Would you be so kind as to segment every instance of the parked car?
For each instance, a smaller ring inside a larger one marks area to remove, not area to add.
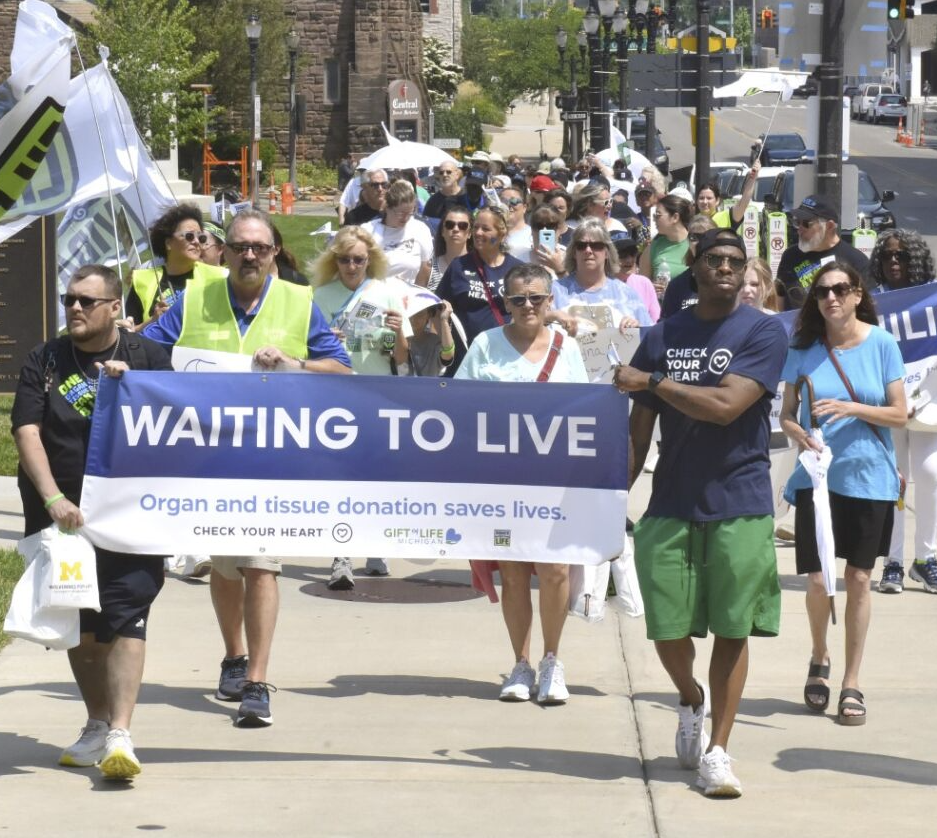
[[[860,92],[860,87],[857,85],[849,84],[845,84],[843,88],[843,97],[849,99],[851,104],[852,98]]]
[[[860,169],[858,173],[858,210],[861,224],[863,218],[868,218],[872,229],[880,231],[897,227],[893,213],[884,205],[898,197],[893,190],[883,190],[880,194],[871,178],[865,171]],[[764,204],[765,212],[783,211],[788,216],[788,242],[796,242],[796,230],[792,222],[791,214],[794,208],[794,170],[790,169],[777,175],[773,187],[765,197]],[[851,241],[852,228],[840,229],[841,238]],[[767,223],[763,223],[763,231],[767,230]]]
[[[883,120],[898,120],[907,118],[907,101],[905,97],[899,94],[885,93],[878,96],[870,108],[867,117],[873,124],[877,124]]]
[[[878,96],[885,93],[890,93],[892,94],[896,92],[891,85],[879,83],[868,83],[860,86],[859,92],[852,98],[850,110],[851,118],[862,120],[867,118],[869,110]]]
[[[811,75],[807,77],[805,83],[801,86],[793,90],[793,96],[805,98],[818,95],[819,86],[817,79]]]
[[[759,142],[752,145],[751,158],[753,163],[760,146],[759,158],[763,166],[776,166],[793,165],[805,160],[806,146],[801,135],[795,132],[787,133],[760,135]]]
[[[748,166],[745,162],[733,161],[714,161],[709,164],[709,180],[717,185],[722,195],[732,194],[728,191],[736,175],[744,175],[748,170]],[[689,179],[689,189],[695,194],[701,184],[697,184],[695,163],[690,170]]]

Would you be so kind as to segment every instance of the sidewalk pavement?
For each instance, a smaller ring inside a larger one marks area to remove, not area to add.
[[[675,694],[644,634],[643,621],[611,613],[598,625],[569,619],[561,648],[572,699],[562,708],[497,702],[499,684],[514,662],[498,608],[472,593],[465,564],[391,561],[392,578],[359,580],[353,592],[328,592],[329,559],[288,562],[280,582],[281,608],[270,672],[274,726],[243,731],[232,726],[236,706],[213,699],[222,651],[205,581],[169,577],[152,613],[144,684],[132,727],[144,773],[132,784],[105,783],[94,769],[64,769],[55,764],[61,748],[73,741],[85,717],[64,655],[16,640],[0,654],[0,829],[7,836],[124,836],[152,832],[168,836],[546,836],[720,838],[816,834],[931,836],[937,774],[937,732],[931,724],[937,668],[929,643],[937,630],[937,600],[912,583],[901,596],[873,594],[873,617],[862,676],[870,714],[865,727],[840,727],[830,713],[818,717],[805,709],[800,698],[810,652],[801,581],[794,575],[792,548],[778,549],[783,595],[781,636],[751,641],[751,669],[730,748],[745,794],[736,801],[708,800],[694,788],[695,773],[678,769],[674,753]],[[14,480],[0,479],[0,535],[13,539],[22,526]],[[842,624],[832,630],[833,683],[843,673]],[[651,481],[644,475],[630,498],[632,518],[645,507]],[[705,679],[710,643],[700,642],[698,676]],[[539,652],[541,632],[535,627],[533,648]]]

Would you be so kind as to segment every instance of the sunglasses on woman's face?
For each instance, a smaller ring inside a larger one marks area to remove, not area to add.
[[[208,236],[203,233],[196,233],[188,230],[187,232],[176,234],[178,238],[184,239],[187,243],[191,243],[197,240],[201,244],[205,244],[208,240]]]
[[[842,282],[830,285],[816,285],[814,289],[815,294],[818,299],[825,300],[832,291],[837,299],[842,299],[854,290],[852,285],[848,282]]]
[[[336,258],[336,261],[340,264],[345,266],[352,265],[359,267],[368,261],[368,257],[354,256],[341,256]]]
[[[536,308],[543,304],[548,299],[549,295],[545,294],[531,294],[529,295],[513,295],[505,298],[507,303],[514,307],[522,307],[529,302],[532,307]]]
[[[505,199],[504,203],[510,208],[514,208],[524,203],[523,199],[517,198],[512,198],[508,199]]]
[[[606,248],[606,244],[600,241],[596,242],[590,241],[580,241],[575,243],[576,251],[583,252],[589,249],[595,252],[603,252]]]
[[[539,230],[543,229],[556,230],[559,224],[553,223],[551,224],[537,224],[531,225],[533,230]]]
[[[444,223],[444,229],[451,231],[458,228],[461,231],[467,231],[469,228],[469,222],[465,221],[458,221],[446,220]]]
[[[883,251],[880,255],[880,259],[885,262],[894,261],[898,261],[902,263],[908,263],[910,260],[910,253],[905,250],[899,250],[895,251]]]

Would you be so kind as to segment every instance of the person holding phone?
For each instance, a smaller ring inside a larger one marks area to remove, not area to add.
[[[565,257],[567,248],[559,243],[557,234],[561,221],[560,214],[547,204],[543,204],[532,212],[530,221],[534,246],[531,252],[530,262],[545,267],[556,277],[566,276]]]

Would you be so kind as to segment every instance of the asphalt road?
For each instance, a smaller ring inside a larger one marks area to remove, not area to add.
[[[895,143],[896,127],[892,124],[873,125],[852,121],[850,137],[850,161],[867,171],[879,190],[893,189],[898,195],[889,206],[901,226],[917,230],[927,239],[932,251],[937,255],[937,150],[925,148],[908,148]],[[772,93],[746,98],[738,108],[715,111],[716,123],[712,160],[748,160],[751,145],[769,125],[776,97]],[[670,146],[671,169],[693,164],[695,151],[690,142],[689,112],[681,109],[657,109],[657,121],[666,145]],[[780,105],[771,131],[796,131],[806,136],[807,109],[804,100],[794,99]]]

